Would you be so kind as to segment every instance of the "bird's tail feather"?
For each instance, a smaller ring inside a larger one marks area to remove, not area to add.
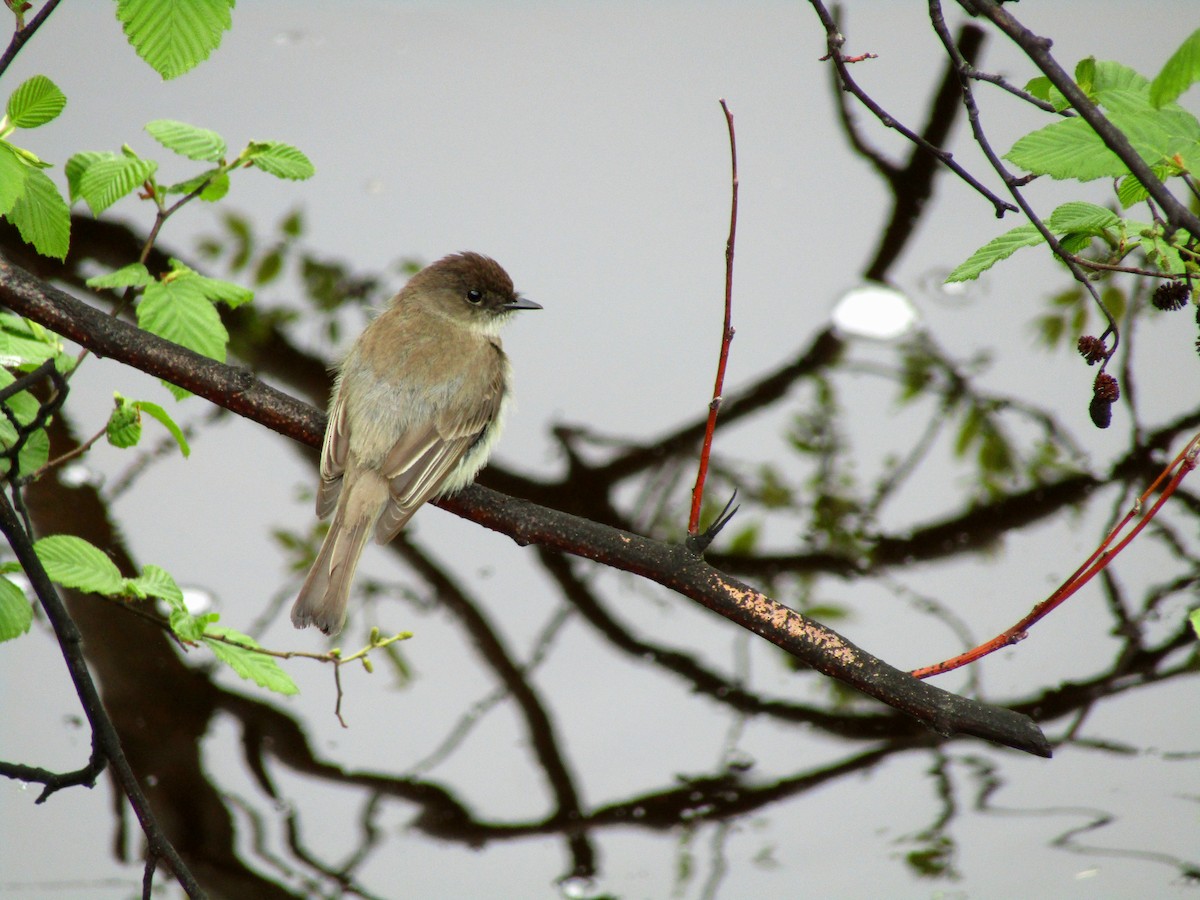
[[[355,570],[373,526],[373,522],[368,517],[359,517],[352,523],[346,524],[343,505],[338,506],[320,550],[292,608],[291,619],[296,629],[314,625],[327,635],[335,635],[341,631],[345,621],[347,604]]]

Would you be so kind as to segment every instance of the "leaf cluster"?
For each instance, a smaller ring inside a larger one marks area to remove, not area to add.
[[[1082,91],[1126,137],[1157,177],[1163,180],[1180,179],[1191,189],[1193,174],[1200,170],[1200,119],[1174,101],[1200,78],[1200,30],[1192,32],[1153,80],[1118,62],[1087,58],[1078,64],[1073,77]],[[1119,265],[1137,250],[1147,271],[1161,276],[1194,278],[1200,271],[1192,236],[1168,228],[1152,211],[1151,222],[1130,218],[1093,203],[1072,200],[1057,207],[1044,221],[1044,230],[1033,223],[1022,224],[991,240],[952,271],[947,282],[969,281],[1022,248],[1045,243],[1047,232],[1055,236],[1066,253],[1083,255],[1083,261],[1099,269]],[[1123,210],[1148,200],[1148,190],[1084,118],[1070,115],[1019,138],[1004,157],[1033,175],[1084,182],[1104,178],[1113,179],[1115,203]],[[1049,102],[1058,112],[1070,112],[1070,102],[1043,76],[1028,82],[1026,89],[1033,97]]]
[[[219,613],[193,614],[186,607],[182,591],[169,573],[156,565],[145,565],[138,577],[124,577],[110,558],[100,549],[84,539],[70,535],[53,535],[41,539],[34,545],[39,559],[51,580],[62,587],[126,602],[154,598],[164,602],[168,610],[167,621],[172,632],[184,645],[205,647],[240,676],[274,692],[287,695],[298,693],[296,685],[274,658],[262,652],[258,644],[249,636],[218,624]],[[31,607],[20,587],[5,575],[20,570],[18,563],[6,563],[0,569],[0,610],[0,641],[12,639],[29,630],[31,619]]]

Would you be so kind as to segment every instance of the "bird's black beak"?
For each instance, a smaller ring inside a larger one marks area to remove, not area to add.
[[[518,297],[506,302],[503,307],[506,311],[540,309],[544,308],[540,304],[522,297]]]

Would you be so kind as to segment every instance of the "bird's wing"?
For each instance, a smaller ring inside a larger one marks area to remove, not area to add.
[[[344,400],[338,395],[331,409],[323,442],[320,467],[321,478],[317,498],[317,514],[320,519],[326,518],[335,508],[341,488],[350,436]]]
[[[504,372],[500,371],[489,386],[485,400],[472,410],[448,409],[432,421],[401,436],[385,459],[381,470],[389,482],[390,499],[376,526],[376,541],[381,544],[389,542],[403,527],[421,505],[443,491],[445,483],[470,449],[485,433],[500,411],[504,392]]]

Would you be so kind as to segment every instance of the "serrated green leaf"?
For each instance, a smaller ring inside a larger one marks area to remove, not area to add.
[[[212,169],[193,178],[169,186],[165,189],[168,194],[189,194],[198,189],[202,188],[198,196],[204,202],[214,202],[220,200],[228,193],[230,185],[229,175],[219,169]]]
[[[1043,237],[1032,224],[1025,224],[1014,228],[995,238],[977,250],[947,276],[946,282],[950,283],[972,280],[996,263],[1006,258],[1023,247],[1036,245],[1043,242]]]
[[[145,287],[155,281],[143,263],[135,262],[107,274],[90,278],[85,282],[87,286],[96,289],[132,287]]]
[[[1103,142],[1089,124],[1080,118],[1071,118],[1051,124],[1021,137],[1005,155],[1005,159],[1034,174],[1047,175],[1055,179],[1072,179],[1088,181],[1104,177],[1118,178],[1128,173],[1128,168]]]
[[[40,428],[27,436],[17,456],[17,471],[23,474],[33,473],[45,465],[49,454],[49,440],[44,428]],[[23,430],[34,421],[40,410],[40,402],[27,391],[20,391],[4,401],[4,405],[12,412],[12,416]],[[7,415],[0,414],[0,448],[9,449],[16,445],[19,434]],[[15,380],[14,375],[5,369],[0,368],[0,388],[10,386]],[[0,458],[0,473],[9,474],[11,467],[10,457]]]
[[[235,0],[118,0],[117,13],[129,41],[140,57],[150,65],[165,79],[177,77],[204,61],[220,44],[224,32],[231,27],[231,12]]]
[[[42,172],[36,169],[27,169],[22,193],[13,204],[6,216],[17,228],[23,240],[32,245],[39,254],[63,261],[68,251],[70,239],[70,210],[53,182]]]
[[[152,564],[143,566],[141,575],[134,579],[129,579],[146,595],[164,599],[174,609],[186,611],[181,590],[172,576],[162,568]]]
[[[120,448],[126,448],[137,445],[140,440],[142,431],[139,411],[130,401],[118,395],[115,407],[111,413],[106,428],[106,438],[111,445]]]
[[[1128,91],[1148,96],[1149,80],[1127,65],[1114,61],[1100,61],[1095,63],[1093,71],[1093,91],[1088,93],[1097,98],[1102,98],[1104,93],[1113,90]]]
[[[218,617],[215,613],[196,615],[189,613],[182,603],[177,607],[173,606],[168,618],[171,629],[179,638],[187,642],[196,643],[203,641],[205,632]]]
[[[1127,209],[1147,199],[1150,193],[1135,175],[1130,174],[1121,179],[1117,188],[1117,198],[1123,209]]]
[[[1029,81],[1024,87],[1025,91],[1037,98],[1049,102],[1057,112],[1068,108],[1071,104],[1051,82],[1047,76],[1040,76]]]
[[[1089,232],[1080,232],[1078,233],[1070,233],[1060,236],[1059,241],[1060,245],[1065,252],[1069,254],[1079,254],[1088,248],[1091,244],[1094,238],[1093,234]]]
[[[76,186],[77,192],[85,201],[96,216],[125,196],[133,192],[157,171],[158,162],[124,154],[107,154],[92,161],[80,174]]]
[[[1094,204],[1080,201],[1071,201],[1058,206],[1046,220],[1047,227],[1056,233],[1079,232],[1097,233],[1120,223],[1120,218],[1110,210]]]
[[[299,692],[294,682],[272,657],[256,651],[259,645],[249,636],[228,628],[213,625],[208,628],[204,642],[219,660],[228,665],[242,678],[251,680],[268,690],[285,695],[293,695]],[[207,636],[226,638],[225,641],[211,639]]]
[[[10,143],[9,148],[15,155],[19,157],[20,161],[27,166],[40,169],[51,168],[53,164],[42,160],[33,152],[25,148]]]
[[[125,598],[130,598],[136,600],[145,600],[148,596],[141,584],[137,579],[124,578],[122,584],[120,595]]]
[[[171,383],[165,380],[160,380],[160,384],[173,396],[176,401],[182,401],[194,396],[192,392]]]
[[[1157,109],[1150,104],[1146,93],[1124,90],[1113,90],[1102,93],[1101,98],[1111,123],[1123,132],[1143,160],[1150,165],[1161,165],[1176,155],[1194,154],[1200,137],[1200,120],[1175,103]]]
[[[269,142],[252,142],[243,154],[253,165],[279,178],[291,180],[304,180],[315,174],[315,169],[306,155],[297,148],[285,143],[267,141]]]
[[[1094,93],[1094,85],[1096,66],[1096,61],[1094,57],[1088,57],[1081,60],[1076,66],[1074,75],[1074,79],[1079,87],[1090,96]]]
[[[34,548],[42,564],[51,580],[64,587],[108,595],[120,594],[124,581],[117,567],[105,553],[84,539],[69,535],[51,535],[35,542]]]
[[[54,357],[62,351],[63,343],[59,337],[38,325],[20,317],[9,313],[0,313],[0,365],[15,367],[22,366],[34,366]]]
[[[194,288],[213,303],[222,302],[234,308],[253,300],[253,291],[230,282],[201,275],[178,259],[171,258],[172,269],[171,280],[178,282],[186,281],[189,288]]]
[[[58,116],[66,106],[66,97],[58,87],[48,78],[42,75],[36,75],[22,83],[10,96],[7,105],[7,114],[10,124],[18,128],[29,129],[48,123]]]
[[[143,298],[136,311],[139,325],[148,331],[221,362],[225,361],[229,336],[215,308],[192,278],[182,278],[170,281],[161,281],[147,286]]]
[[[147,401],[136,401],[134,405],[140,410],[160,422],[169,432],[176,441],[184,458],[190,456],[190,447],[184,433],[167,412],[160,405]]]
[[[0,140],[0,215],[7,215],[23,192],[25,184],[25,178],[28,168],[22,161],[14,146],[5,140]]]
[[[115,154],[98,151],[84,151],[72,155],[68,160],[65,166],[65,173],[68,183],[69,199],[72,204],[81,197],[79,183],[82,176],[90,166],[99,161],[115,158]]]
[[[166,148],[186,158],[198,161],[217,162],[225,156],[227,148],[224,139],[216,132],[174,120],[166,119],[158,119],[145,124],[145,129],[151,136]]]
[[[14,583],[7,578],[0,577],[0,642],[11,640],[29,632],[32,620],[32,607],[24,592]]]
[[[1193,84],[1200,79],[1200,28],[1188,36],[1165,64],[1150,86],[1150,102],[1158,108],[1173,101],[1182,94]]]
[[[1052,84],[1049,78],[1045,76],[1039,76],[1032,79],[1024,85],[1024,90],[1028,93],[1037,98],[1045,101],[1049,101]]]

